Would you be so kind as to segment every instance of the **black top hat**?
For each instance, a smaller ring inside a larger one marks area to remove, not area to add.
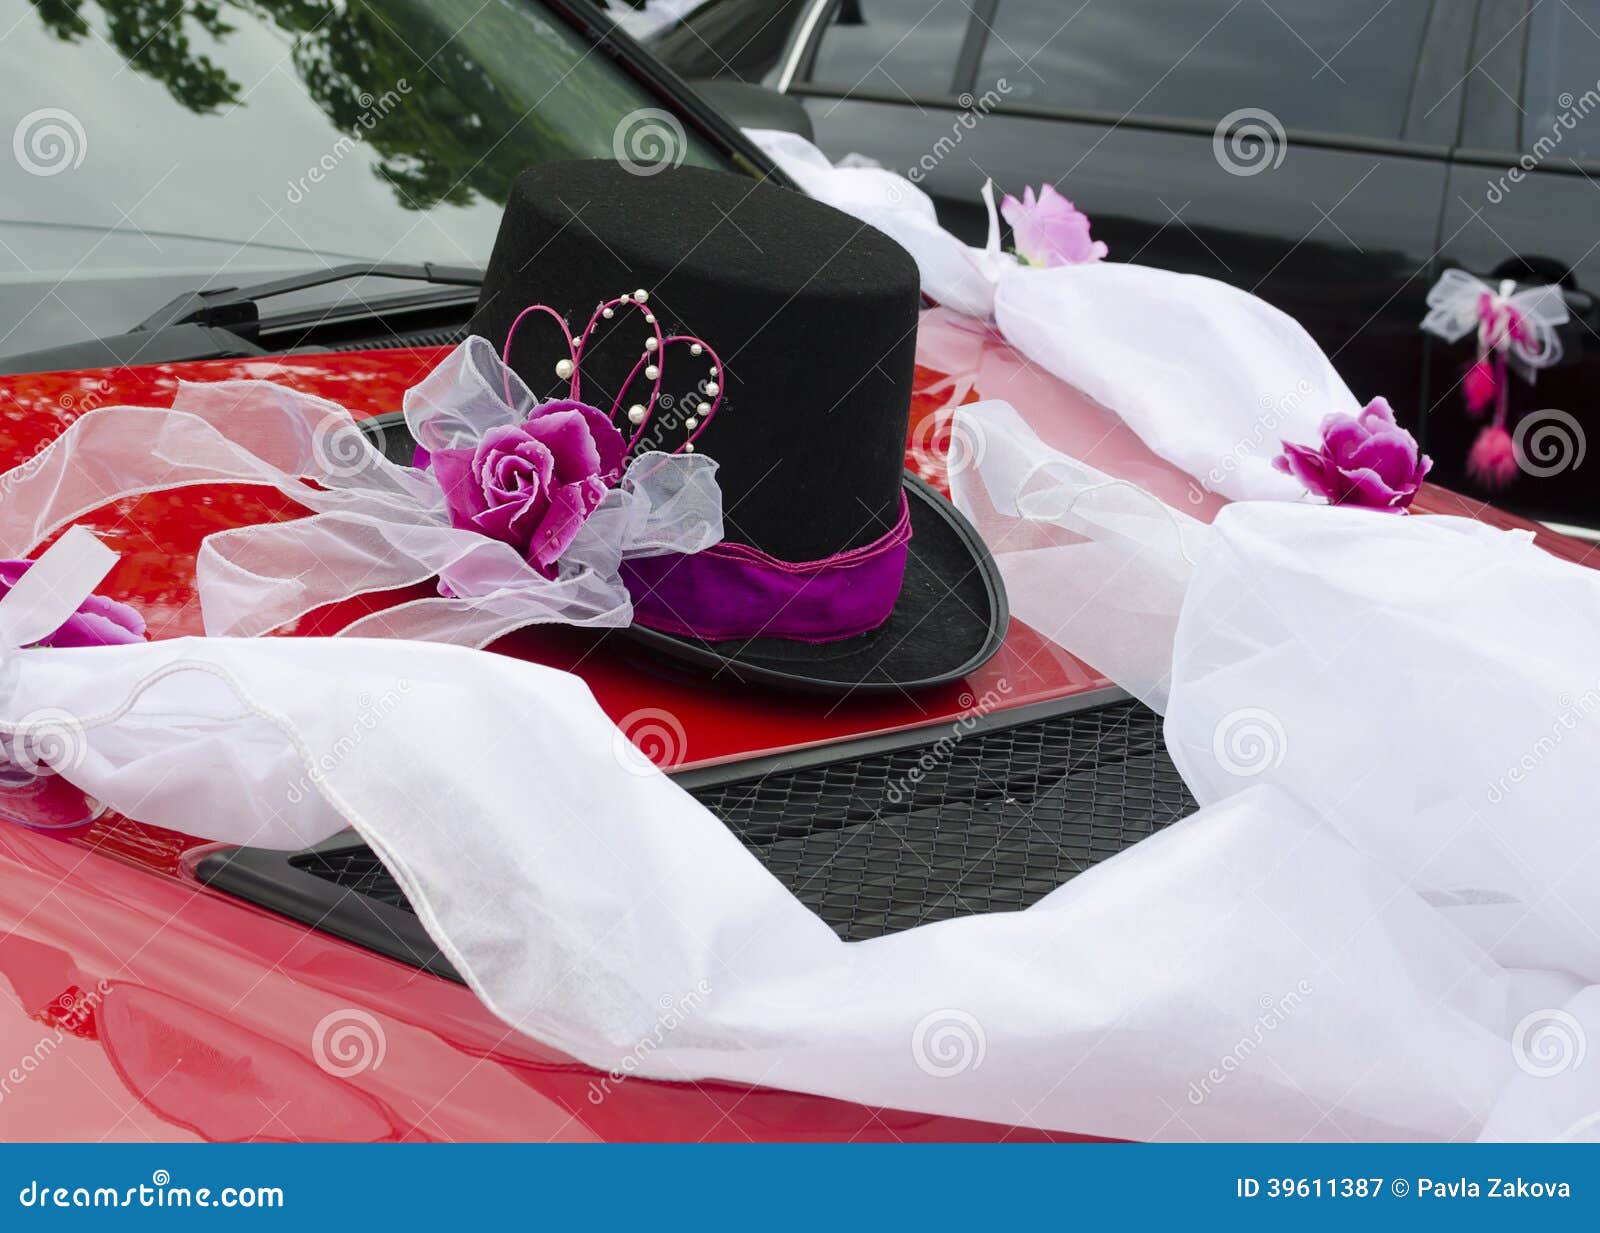
[[[918,269],[903,248],[870,226],[797,192],[727,173],[684,167],[640,175],[610,161],[548,163],[518,176],[508,202],[471,328],[500,347],[521,310],[536,302],[556,307],[581,324],[598,305],[635,289],[647,291],[647,309],[668,334],[696,336],[714,348],[720,370],[701,360],[661,364],[664,415],[653,411],[646,443],[673,450],[698,426],[694,449],[718,461],[726,533],[719,558],[647,559],[650,569],[625,573],[637,607],[631,635],[664,652],[747,680],[832,691],[914,687],[952,680],[977,668],[998,649],[1008,618],[999,574],[976,532],[942,496],[904,471],[919,305]],[[602,321],[582,351],[584,400],[603,407],[631,403],[647,336],[636,309]],[[529,319],[511,340],[510,364],[535,393],[556,397],[566,389],[566,344],[553,324],[541,330]],[[741,599],[701,568],[724,566],[775,582]],[[817,628],[818,596],[844,610],[837,629]],[[713,395],[721,395],[713,419],[698,423]]]

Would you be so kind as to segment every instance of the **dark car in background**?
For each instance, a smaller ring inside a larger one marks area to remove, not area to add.
[[[1435,460],[1435,480],[1546,520],[1600,528],[1600,463],[1586,461],[1600,375],[1600,0],[1116,0],[711,0],[645,39],[653,52],[689,80],[754,82],[802,103],[816,141],[833,159],[858,152],[912,177],[934,198],[944,224],[971,242],[982,242],[986,219],[977,193],[986,175],[1007,191],[1054,182],[1089,215],[1113,258],[1216,277],[1257,293],[1303,322],[1362,400],[1385,393]],[[1513,381],[1512,420],[1541,414],[1550,426],[1541,449],[1505,491],[1485,490],[1464,472],[1476,424],[1466,416],[1459,388],[1472,343],[1445,344],[1418,331],[1429,287],[1452,266],[1486,278],[1561,285],[1573,320],[1561,331],[1566,355],[1534,385]]]

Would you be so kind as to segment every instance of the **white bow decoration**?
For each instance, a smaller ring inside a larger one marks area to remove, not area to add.
[[[260,636],[331,602],[441,580],[441,593],[396,605],[353,622],[340,634],[407,638],[480,647],[526,624],[551,623],[620,628],[632,622],[632,603],[618,571],[622,559],[705,549],[722,537],[721,499],[714,461],[702,455],[640,454],[586,522],[560,561],[558,577],[546,578],[509,544],[452,525],[443,492],[430,474],[388,461],[347,409],[266,380],[182,384],[170,410],[119,406],[97,409],[79,418],[42,454],[0,478],[7,495],[0,556],[21,556],[57,529],[118,498],[200,484],[236,482],[272,487],[313,512],[312,517],[219,531],[202,542],[196,576],[208,635]],[[411,435],[433,446],[470,443],[497,425],[522,423],[538,400],[480,337],[465,341],[404,398]]]
[[[1556,330],[1571,318],[1560,286],[1545,284],[1518,290],[1515,280],[1503,279],[1495,287],[1462,269],[1446,270],[1427,295],[1428,311],[1420,328],[1453,344],[1476,329],[1480,354],[1503,350],[1527,380],[1533,381],[1538,370],[1558,364],[1564,350]]]

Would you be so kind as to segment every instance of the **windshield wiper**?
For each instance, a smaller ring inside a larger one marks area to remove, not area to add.
[[[197,290],[180,295],[126,332],[62,346],[0,357],[0,375],[260,355],[269,353],[259,340],[262,323],[261,301],[355,278],[382,278],[477,289],[483,280],[481,269],[427,263],[415,264],[370,262],[345,264],[258,284]],[[413,297],[382,296],[371,300],[353,297],[335,306],[302,312],[290,318],[268,319],[272,324],[317,323],[368,317],[400,308],[440,302],[436,295]]]

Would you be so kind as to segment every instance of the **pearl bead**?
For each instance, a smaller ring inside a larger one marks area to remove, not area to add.
[[[703,347],[698,342],[690,345],[690,353],[697,356],[703,353]]]
[[[692,453],[696,450],[693,442],[686,442],[683,448],[685,453]]]
[[[720,386],[714,381],[707,381],[704,386],[704,391],[706,395],[714,397],[719,393]]]
[[[699,422],[696,417],[691,416],[686,421],[686,427],[692,431],[697,427]]]
[[[658,341],[653,337],[647,339],[644,345],[647,352],[655,352],[658,347]]]
[[[603,308],[602,316],[606,319],[612,319],[614,316],[614,309],[610,307]]]
[[[651,364],[646,367],[644,374],[647,379],[654,380],[659,377],[660,371],[657,365]]]
[[[649,313],[645,313],[644,320],[648,323],[654,324],[656,320],[655,316]]]
[[[628,410],[628,417],[631,423],[635,425],[643,424],[646,414],[646,408],[640,404],[635,404]]]
[[[634,300],[641,304],[647,302],[649,293],[644,289],[638,289],[633,294]]]
[[[555,367],[555,371],[557,376],[562,379],[568,379],[572,376],[574,369],[573,362],[569,359],[563,359],[558,361]]]
[[[630,293],[624,292],[618,297],[619,301],[625,303],[630,302]]]

